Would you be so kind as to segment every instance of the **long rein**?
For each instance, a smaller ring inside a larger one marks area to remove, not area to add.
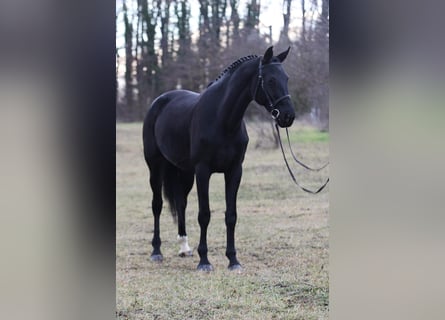
[[[291,99],[289,94],[283,96],[273,101],[268,93],[264,87],[264,80],[262,74],[262,59],[260,58],[258,77],[258,81],[253,96],[255,100],[258,89],[260,85],[267,99],[269,104],[267,108],[271,115],[274,120],[278,119],[280,112],[275,106],[281,101],[287,98]],[[329,177],[326,181],[321,187],[315,191],[306,188],[299,184],[294,175],[288,163],[284,150],[278,125],[275,122],[275,126],[277,133],[279,142],[283,157],[285,163],[289,173],[294,183],[305,192],[313,194],[317,194],[323,190],[329,182]],[[297,159],[292,149],[289,137],[288,128],[286,128],[286,133],[288,141],[290,151],[294,160],[303,167],[311,171],[319,171],[325,168],[329,163],[329,162],[319,168],[312,168],[304,164],[304,163]]]
[[[277,130],[278,139],[284,160],[289,173],[294,183],[304,191],[313,194],[317,194],[323,190],[328,183],[329,181],[329,177],[326,181],[318,190],[314,191],[306,188],[300,185],[296,179],[289,165],[284,151],[280,134],[279,129],[277,124],[275,124],[276,132]],[[303,166],[303,167],[312,171],[318,171],[325,167],[329,164],[329,162],[327,163],[322,167],[318,169],[314,169],[310,168],[297,159],[294,154],[291,147],[290,148],[291,152],[295,161],[299,164]],[[288,138],[289,145],[290,147],[290,142],[289,137],[288,130],[286,127],[287,138]]]

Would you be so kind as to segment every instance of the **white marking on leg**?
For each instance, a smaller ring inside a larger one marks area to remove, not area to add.
[[[188,244],[188,240],[187,236],[179,236],[178,234],[178,242],[180,245],[179,256],[183,256],[182,257],[186,256],[190,256],[192,255],[192,251]]]

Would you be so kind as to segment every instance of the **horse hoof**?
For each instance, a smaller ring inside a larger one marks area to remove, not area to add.
[[[181,252],[179,253],[179,257],[189,257],[193,256],[193,255],[192,251],[189,251],[185,252]]]
[[[162,254],[152,254],[150,258],[151,261],[156,262],[161,262],[163,261],[163,257]]]
[[[210,264],[199,264],[197,268],[198,271],[202,271],[207,272],[213,271],[213,266]]]
[[[242,272],[243,270],[242,266],[239,264],[235,264],[233,265],[229,265],[228,269],[231,271]]]

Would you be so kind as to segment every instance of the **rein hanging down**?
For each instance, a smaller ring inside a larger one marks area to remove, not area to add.
[[[326,181],[318,190],[314,191],[306,188],[300,185],[296,179],[289,165],[286,157],[284,151],[280,134],[277,124],[275,124],[276,132],[277,130],[278,139],[285,163],[289,173],[294,183],[304,191],[311,194],[317,194],[323,190],[328,183],[329,181],[329,177]],[[329,163],[329,162],[322,166],[322,167],[315,169],[309,167],[297,159],[291,147],[290,142],[288,131],[286,127],[286,132],[290,149],[293,157],[296,162],[301,165],[305,168],[312,171],[318,171],[326,167]]]
[[[253,97],[254,101],[256,98],[258,93],[258,89],[260,86],[267,100],[268,104],[266,108],[271,115],[275,121],[280,115],[280,111],[276,107],[278,103],[285,99],[289,99],[292,97],[288,94],[280,97],[274,100],[264,87],[263,68],[268,65],[281,64],[279,63],[270,63],[266,65],[262,65],[262,59],[260,58],[258,69],[258,78]],[[313,194],[317,194],[323,190],[329,181],[329,177],[327,180],[318,190],[314,191],[308,189],[304,187],[299,184],[290,168],[285,155],[278,126],[275,122],[276,131],[277,129],[278,138],[284,160],[290,175],[295,184],[299,187],[304,191]],[[291,146],[289,137],[288,128],[286,128],[286,133],[290,150],[293,158],[296,162],[306,169],[313,171],[319,171],[325,168],[329,163],[329,162],[319,168],[312,168],[306,165],[302,161],[298,160]]]

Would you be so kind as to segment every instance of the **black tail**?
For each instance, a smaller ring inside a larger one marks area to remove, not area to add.
[[[180,174],[179,169],[172,164],[166,160],[166,165],[164,166],[163,175],[163,188],[164,196],[167,200],[169,204],[170,210],[175,223],[177,223],[177,201],[179,194],[178,186],[179,182],[179,176]]]
[[[194,171],[184,171],[176,167],[172,164],[170,162],[166,161],[163,173],[163,186],[164,196],[167,200],[169,204],[171,213],[173,218],[176,224],[178,222],[178,218],[184,221],[185,215],[185,211],[187,203],[187,197],[189,193],[192,188],[194,181]]]

